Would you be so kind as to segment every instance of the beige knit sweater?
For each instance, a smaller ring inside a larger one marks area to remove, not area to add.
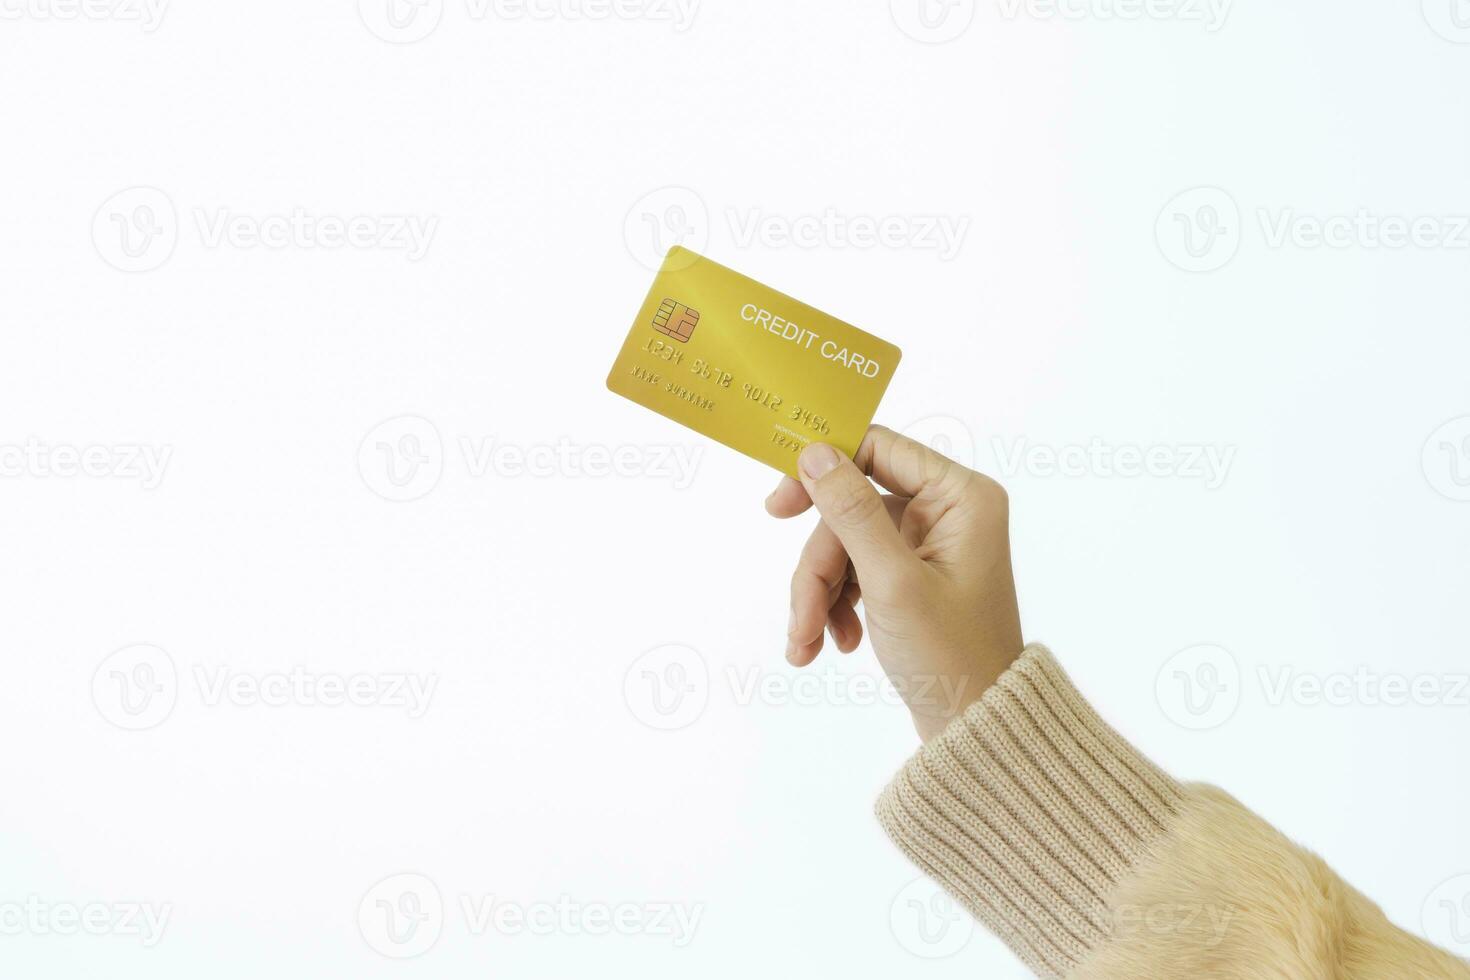
[[[1222,791],[1209,786],[1177,783],[1127,743],[1092,710],[1044,647],[1031,645],[981,700],[912,758],[879,798],[876,813],[892,839],[1042,978],[1098,978],[1346,978],[1470,978],[1470,965],[1394,927],[1369,900],[1338,878],[1319,857],[1297,847]]]

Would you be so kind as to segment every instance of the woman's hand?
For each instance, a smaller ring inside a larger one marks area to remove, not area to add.
[[[927,741],[980,696],[1024,649],[1009,552],[1007,496],[998,483],[882,426],[872,426],[853,460],[826,444],[809,445],[799,457],[800,484],[787,476],[766,501],[767,511],[781,519],[796,516],[814,504],[822,517],[804,548],[792,579],[787,659],[798,668],[810,664],[822,649],[824,627],[844,654],[858,647],[864,628],[854,608],[861,599],[871,643],[884,670],[907,703],[921,738]],[[880,495],[868,477],[892,493]]]

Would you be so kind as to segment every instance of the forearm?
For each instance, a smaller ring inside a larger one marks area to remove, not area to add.
[[[1394,928],[1371,903],[1338,879],[1320,859],[1298,848],[1217,788],[1179,784],[1150,763],[1099,718],[1044,649],[1032,646],[983,698],[917,754],[884,792],[877,807],[880,820],[895,842],[1043,977],[1470,977],[1468,965]]]

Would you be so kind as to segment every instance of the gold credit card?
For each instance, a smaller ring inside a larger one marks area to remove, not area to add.
[[[795,477],[798,453],[812,442],[827,442],[852,457],[860,444],[902,355],[897,347],[680,246],[669,252],[607,378],[608,389]]]

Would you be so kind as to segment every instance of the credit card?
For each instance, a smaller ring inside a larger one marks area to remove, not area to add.
[[[860,445],[900,359],[899,348],[681,246],[669,251],[609,374],[606,385],[612,391],[794,477],[799,452],[813,442],[827,442],[851,457]]]

